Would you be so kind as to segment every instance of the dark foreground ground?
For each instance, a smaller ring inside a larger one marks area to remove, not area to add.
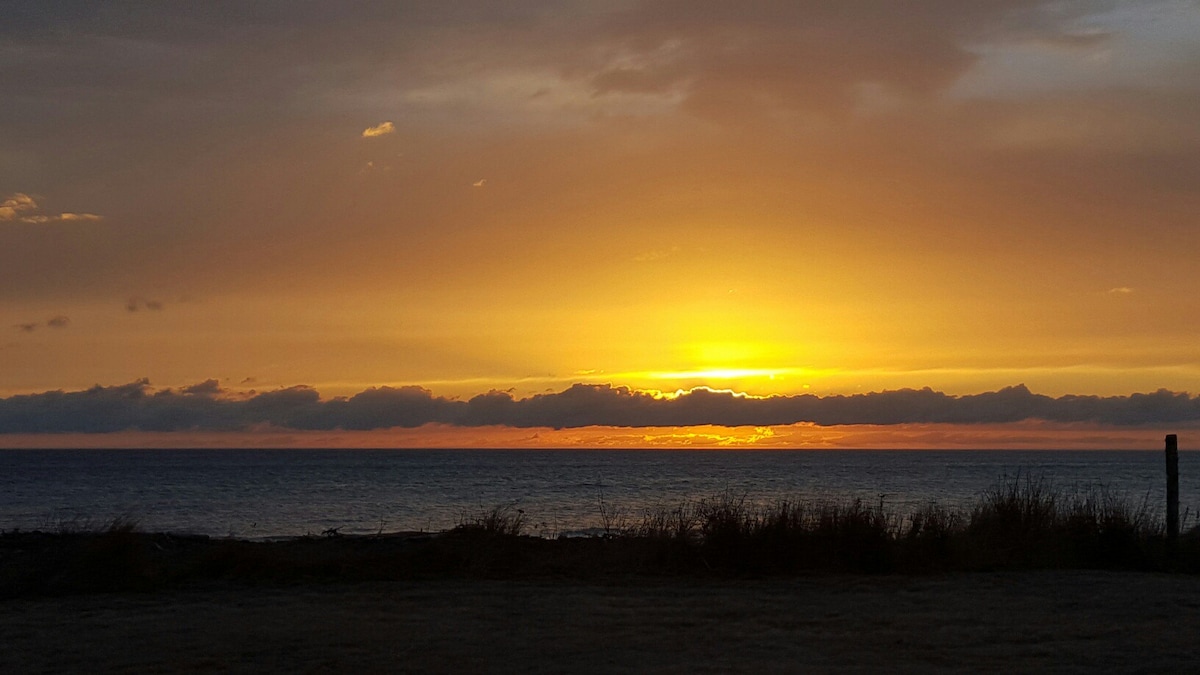
[[[341,582],[269,586],[216,582],[152,591],[6,599],[0,602],[0,673],[57,672],[877,672],[1200,672],[1200,577],[1137,572],[1027,571],[916,576],[823,576],[760,580],[653,579],[567,580],[456,580]]]

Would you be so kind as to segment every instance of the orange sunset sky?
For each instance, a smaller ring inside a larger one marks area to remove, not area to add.
[[[922,447],[1159,447],[1163,433],[1200,425],[1200,238],[1200,1],[1103,1],[555,2],[18,3],[0,26],[0,446],[267,445]]]

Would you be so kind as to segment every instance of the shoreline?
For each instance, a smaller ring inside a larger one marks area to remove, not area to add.
[[[312,583],[503,579],[525,581],[567,578],[583,582],[628,577],[696,579],[800,578],[815,574],[924,575],[941,573],[1040,570],[1116,570],[1200,574],[1200,532],[1195,528],[1175,535],[1153,514],[1102,488],[1066,493],[1030,479],[1016,479],[987,491],[969,513],[932,504],[905,515],[861,500],[756,504],[730,492],[629,519],[602,508],[598,536],[545,538],[528,524],[523,510],[497,506],[445,532],[396,531],[346,535],[331,527],[320,535],[257,540],[143,532],[133,520],[117,519],[96,530],[47,532],[0,531],[0,599],[126,591],[167,591],[200,583],[229,581],[261,586]]]

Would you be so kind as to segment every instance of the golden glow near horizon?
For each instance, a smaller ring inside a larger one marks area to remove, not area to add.
[[[498,427],[461,428],[442,425],[374,431],[305,432],[273,430],[246,432],[124,432],[108,434],[28,434],[0,435],[0,448],[322,448],[427,448],[570,449],[574,448],[726,450],[957,449],[968,451],[982,449],[1115,449],[1160,451],[1161,435],[1144,429],[1118,429],[1093,425],[1059,425],[1040,423],[1019,425],[867,425],[822,427],[808,424],[767,427],[727,427],[717,426],[629,428],[595,427],[563,430]]]
[[[520,397],[564,390],[575,383],[608,384],[669,395],[701,386],[749,394],[846,394],[927,386],[951,394],[980,393],[1022,383],[1043,394],[1120,395],[1166,389],[1199,393],[1200,271],[1198,98],[1200,74],[1200,7],[1175,1],[1011,7],[941,2],[911,13],[882,0],[834,13],[806,4],[744,3],[677,15],[655,3],[594,3],[543,11],[519,2],[490,5],[469,19],[453,7],[391,8],[369,17],[302,8],[239,25],[246,39],[223,42],[229,18],[192,8],[148,5],[128,17],[30,9],[27,28],[5,34],[10,49],[40,57],[0,63],[0,91],[20,91],[0,118],[0,397],[146,379],[163,388],[215,379],[232,392],[312,385],[328,399],[383,385],[418,385],[460,399],[499,389]],[[203,27],[187,45],[151,27],[178,23]]]

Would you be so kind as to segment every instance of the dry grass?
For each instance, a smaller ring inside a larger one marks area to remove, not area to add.
[[[481,508],[479,514],[473,517],[464,516],[453,530],[460,533],[467,533],[488,536],[509,536],[514,537],[523,535],[526,524],[524,510],[518,508],[513,504],[509,504],[486,509]]]
[[[361,537],[325,536],[266,542],[143,533],[131,519],[120,519],[92,529],[64,528],[56,532],[0,532],[0,596],[59,594],[111,590],[149,590],[215,580],[276,584],[428,578],[597,578],[617,576],[770,576],[821,573],[907,573],[1025,569],[1113,569],[1200,572],[1200,538],[1192,532],[1169,549],[1160,516],[1143,500],[1139,505],[1101,486],[1067,491],[1027,476],[1003,481],[982,495],[968,513],[953,511],[933,503],[906,515],[861,500],[753,502],[732,492],[647,512],[633,520],[602,501],[602,537],[553,540],[525,535],[525,513],[511,505],[482,510],[445,534],[395,534]]]

